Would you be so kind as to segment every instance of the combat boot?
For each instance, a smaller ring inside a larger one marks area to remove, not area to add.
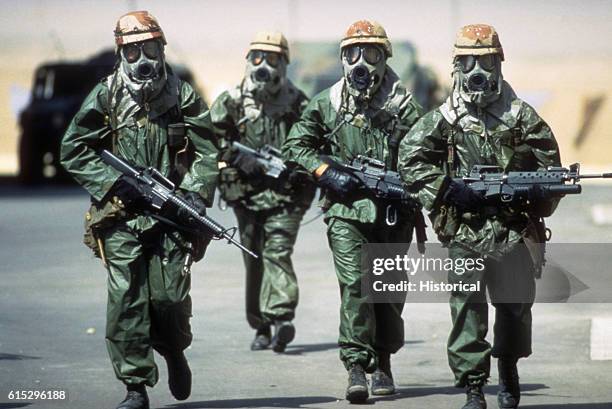
[[[186,400],[191,394],[192,374],[183,351],[179,351],[165,355],[164,356],[167,364],[168,374],[168,383],[171,394],[178,400]]]
[[[252,351],[265,350],[270,346],[271,342],[271,331],[270,326],[265,326],[265,327],[258,329],[255,335],[255,337],[251,344],[250,348]]]
[[[517,364],[518,359],[513,357],[500,357],[498,361],[499,387],[499,391],[497,395],[498,403],[500,409],[514,409],[518,407],[520,400],[520,388]]]
[[[379,353],[378,360],[378,365],[372,376],[372,382],[371,389],[372,395],[388,395],[393,394],[395,390],[392,373],[391,374],[390,353]]]
[[[290,321],[275,321],[275,332],[274,336],[272,340],[272,348],[275,352],[280,353],[284,352],[287,345],[294,339],[295,335],[295,328]]]
[[[486,409],[487,405],[482,388],[483,386],[482,382],[478,381],[474,382],[468,382],[466,389],[466,396],[467,394],[466,404],[461,409]]]
[[[362,403],[366,401],[368,397],[368,389],[366,375],[364,370],[359,364],[354,364],[350,366],[348,373],[348,386],[346,392],[346,399],[351,403]]]
[[[118,405],[116,409],[149,409],[149,401],[145,386],[141,384],[139,385],[128,385],[127,389],[128,391],[126,396],[124,400]]]

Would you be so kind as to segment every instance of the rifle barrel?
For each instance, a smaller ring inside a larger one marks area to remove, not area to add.
[[[585,179],[604,178],[612,178],[612,172],[607,172],[609,173],[593,174],[589,174],[579,175],[579,179]]]

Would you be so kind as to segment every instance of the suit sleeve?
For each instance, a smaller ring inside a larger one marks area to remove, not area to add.
[[[218,170],[217,166],[218,146],[217,139],[214,132],[210,117],[210,112],[206,104],[187,82],[183,82],[181,93],[181,108],[187,129],[187,136],[194,147],[195,157],[188,172],[183,179],[180,188],[187,191],[198,192],[209,206],[213,204]]]
[[[408,186],[410,190],[417,193],[419,200],[425,208],[430,211],[434,209],[446,184],[446,177],[443,167],[447,152],[441,127],[442,116],[436,111],[432,111],[419,119],[410,130],[405,138],[401,141],[399,149],[398,170],[404,183]]]
[[[550,127],[546,123],[531,106],[523,102],[523,109],[521,110],[520,125],[523,136],[523,142],[530,148],[534,163],[533,170],[545,170],[550,166],[561,166],[561,160],[557,142]],[[553,214],[559,202],[560,198],[553,198],[548,200],[542,201],[534,204],[532,211],[538,216],[547,217]]]
[[[84,187],[96,201],[102,201],[121,174],[120,172],[105,164],[98,155],[98,151],[103,147],[102,137],[111,138],[110,129],[105,122],[106,103],[109,90],[105,84],[99,83],[85,99],[80,109],[70,123],[62,139],[60,151],[60,160],[62,165],[80,185]]]
[[[329,103],[326,104],[324,99],[320,94],[307,105],[298,121],[293,125],[285,142],[282,147],[282,151],[283,157],[287,163],[297,165],[303,168],[310,173],[314,172],[322,163],[319,157],[319,152],[324,143],[324,135],[329,131],[324,123],[324,117],[327,110],[332,109]]]

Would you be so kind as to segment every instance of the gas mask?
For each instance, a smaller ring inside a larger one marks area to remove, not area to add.
[[[498,54],[487,54],[485,55],[463,55],[455,58],[453,72],[455,88],[464,102],[472,103],[481,108],[485,107],[498,99],[501,94],[503,79],[501,71],[501,60]]]
[[[342,51],[342,62],[345,79],[348,85],[348,92],[359,100],[369,101],[378,89],[384,77],[386,66],[386,59],[384,51],[376,45],[360,44],[345,47]]]
[[[255,100],[259,102],[265,102],[276,96],[279,92],[286,84],[286,71],[287,63],[282,54],[275,52],[257,50],[253,50],[248,53],[245,77],[246,92],[252,95]]]
[[[122,46],[120,50],[120,70],[122,78],[135,99],[140,102],[147,102],[157,96],[165,84],[167,77],[167,73],[165,67],[165,59],[163,46],[158,40],[148,40],[143,42],[133,43]]]

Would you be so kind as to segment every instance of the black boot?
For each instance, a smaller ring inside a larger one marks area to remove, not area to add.
[[[271,343],[271,331],[270,326],[265,326],[265,327],[258,329],[256,333],[255,337],[251,344],[250,349],[253,351],[264,350],[268,348]]]
[[[482,390],[483,382],[468,382],[466,389],[466,393],[467,397],[466,402],[462,409],[486,409],[487,407],[486,401]]]
[[[346,392],[346,399],[351,403],[362,403],[366,401],[368,397],[368,389],[366,377],[364,369],[358,364],[352,364],[348,371],[348,386]]]
[[[178,400],[186,400],[191,394],[192,374],[183,351],[166,354],[164,357],[166,360],[168,372],[168,382],[169,388],[173,396]]]
[[[391,374],[390,353],[378,353],[378,365],[372,376],[372,382],[371,389],[372,395],[392,395],[395,391],[392,373]]]
[[[275,321],[275,332],[274,336],[272,340],[272,347],[275,352],[280,353],[284,352],[287,345],[294,339],[295,335],[295,328],[290,321]]]
[[[499,409],[514,409],[518,407],[520,400],[520,388],[517,364],[518,359],[513,357],[500,357],[498,361],[499,385],[499,391],[497,396],[498,400]]]
[[[144,385],[127,385],[128,392],[124,400],[117,406],[117,409],[149,409],[149,402],[147,393]]]

